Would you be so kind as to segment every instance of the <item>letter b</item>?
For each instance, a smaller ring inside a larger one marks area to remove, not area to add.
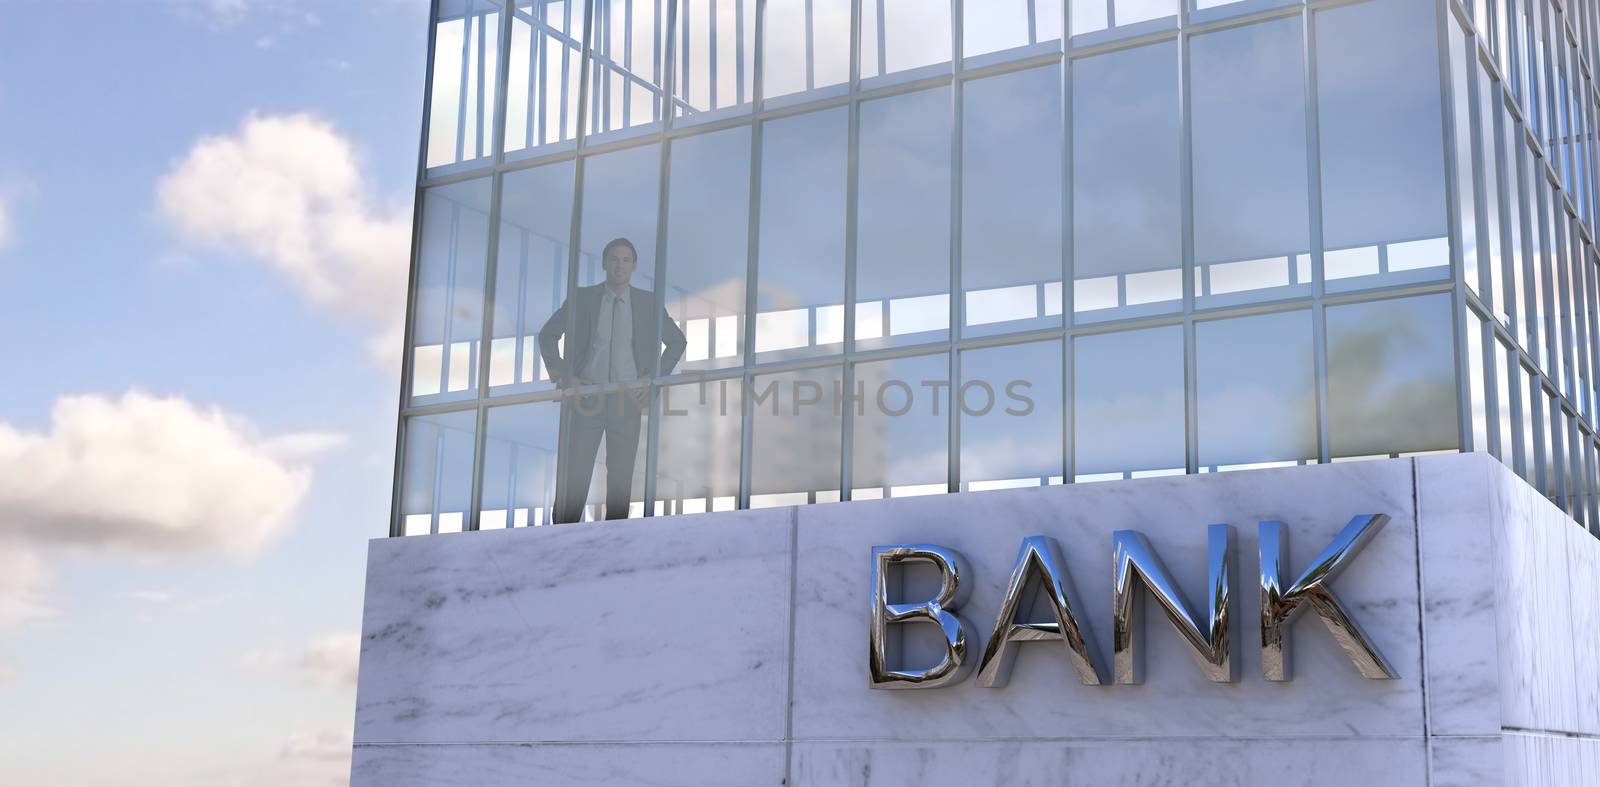
[[[869,639],[871,689],[940,688],[962,680],[973,664],[967,659],[968,643],[963,622],[953,613],[967,597],[970,572],[964,558],[954,550],[931,544],[910,544],[872,547],[872,606]],[[910,669],[894,664],[888,625],[921,621],[937,625],[942,633],[945,652],[939,663],[926,669]],[[940,573],[940,587],[934,598],[919,603],[889,603],[889,570],[897,564],[913,561],[932,563]]]

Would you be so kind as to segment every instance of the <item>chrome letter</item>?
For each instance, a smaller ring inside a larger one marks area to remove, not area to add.
[[[1363,676],[1370,679],[1395,679],[1399,677],[1354,620],[1349,615],[1328,585],[1353,555],[1361,550],[1389,519],[1386,514],[1356,515],[1290,588],[1282,588],[1281,577],[1288,560],[1287,532],[1279,521],[1259,522],[1262,663],[1264,676],[1269,682],[1290,680],[1288,628],[1305,603],[1309,604]]]
[[[1160,559],[1142,533],[1130,530],[1115,531],[1113,537],[1114,585],[1114,668],[1116,684],[1134,684],[1142,682],[1142,652],[1137,649],[1134,639],[1135,617],[1135,589],[1132,581],[1136,575],[1161,604],[1175,630],[1180,634],[1204,675],[1213,682],[1231,682],[1236,680],[1236,670],[1230,655],[1229,636],[1230,574],[1233,534],[1231,525],[1215,524],[1208,527],[1208,565],[1209,617],[1207,630],[1202,632]]]
[[[953,612],[964,602],[968,592],[967,582],[970,572],[963,557],[956,551],[932,544],[873,546],[872,592],[873,596],[869,637],[871,689],[939,688],[960,681],[971,669],[971,662],[966,659],[967,643],[963,623]],[[924,670],[897,669],[890,666],[890,644],[888,640],[888,624],[924,621],[940,626],[947,652],[939,664]],[[918,603],[888,603],[888,572],[892,565],[908,561],[924,561],[933,563],[941,573],[940,591],[932,600]]]
[[[1048,536],[1036,535],[1024,539],[991,636],[987,643],[978,670],[978,686],[999,688],[1008,682],[1016,651],[1012,642],[1064,641],[1069,661],[1080,682],[1085,685],[1101,685],[1101,679],[1091,632],[1080,626],[1074,611],[1081,609],[1056,542]],[[1030,602],[1042,594],[1050,600],[1055,622],[1019,622],[1017,617],[1025,597]],[[1036,581],[1029,581],[1031,572],[1037,574]]]

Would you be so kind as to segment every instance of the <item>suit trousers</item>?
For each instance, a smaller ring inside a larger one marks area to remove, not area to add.
[[[641,429],[641,408],[625,391],[569,397],[562,400],[561,441],[565,454],[558,466],[559,485],[553,523],[579,522],[587,500],[599,447],[603,439],[606,446],[606,480],[605,519],[623,519],[628,516],[636,457]]]

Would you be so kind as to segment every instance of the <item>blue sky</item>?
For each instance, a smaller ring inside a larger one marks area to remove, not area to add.
[[[339,783],[346,776],[366,540],[385,532],[393,457],[399,321],[428,24],[426,0],[66,0],[49,3],[6,2],[0,12],[0,286],[0,334],[10,374],[0,397],[0,784],[230,785]],[[305,228],[301,243],[278,243]]]

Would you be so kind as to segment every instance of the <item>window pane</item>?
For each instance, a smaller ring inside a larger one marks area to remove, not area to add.
[[[656,478],[657,512],[665,514],[697,513],[736,509],[739,488],[742,404],[742,383],[738,379],[711,381],[666,387],[661,389],[661,416]]]
[[[755,508],[839,500],[842,415],[842,368],[836,366],[755,377],[751,396],[753,413],[750,507]]]
[[[1045,485],[1063,474],[1061,342],[1049,341],[965,351],[961,353],[961,387],[956,400],[961,407],[961,477],[963,490],[1019,486]]]
[[[492,529],[547,525],[552,523],[559,472],[558,461],[560,404],[552,402],[537,402],[506,407],[492,408],[488,411],[480,521],[479,529]]]
[[[965,302],[965,334],[970,336],[1061,325],[1061,163],[1063,150],[1060,71],[1054,66],[970,82],[964,96],[962,276]]]
[[[601,266],[601,253],[605,244],[616,237],[630,239],[639,255],[634,281],[635,286],[651,286],[655,263],[654,258],[660,173],[660,147],[653,144],[594,156],[585,160],[580,255],[580,286],[601,283],[606,275]]]
[[[747,111],[754,92],[755,18],[756,0],[676,0],[677,10],[674,96],[674,114],[682,119],[678,124],[727,115],[730,108]]]
[[[586,135],[593,137],[619,133],[629,128],[647,129],[660,122],[665,69],[667,2],[648,3],[637,0],[594,0],[594,26]],[[567,0],[578,6],[580,0]]]
[[[1177,4],[1180,0],[1114,0],[1114,22],[1117,27],[1160,18],[1174,16],[1177,12]]]
[[[766,10],[763,95],[768,99],[843,84],[849,81],[851,0],[768,0]]]
[[[1478,248],[1483,251],[1481,259],[1486,268],[1487,292],[1496,316],[1502,323],[1507,320],[1504,308],[1504,277],[1501,259],[1500,215],[1501,199],[1496,169],[1499,156],[1499,144],[1495,122],[1498,104],[1499,83],[1491,79],[1480,63],[1478,67],[1478,102],[1479,128],[1478,151],[1483,174],[1484,187],[1478,199],[1483,204],[1485,221],[1478,240]]]
[[[1191,44],[1192,80],[1194,216],[1194,248],[1198,277],[1197,296],[1223,294],[1210,287],[1208,268],[1218,263],[1250,262],[1249,277],[1232,280],[1230,301],[1248,297],[1242,292],[1302,283],[1294,256],[1307,253],[1309,242],[1306,169],[1306,145],[1301,23],[1298,17],[1249,25],[1194,37]]]
[[[411,403],[418,404],[474,398],[477,388],[477,365],[483,318],[491,181],[485,178],[432,188],[425,191],[417,268],[411,346],[412,362]]]
[[[1107,5],[1103,0],[1068,0],[1071,12],[1070,14],[1071,36],[1105,29],[1108,25]]]
[[[1472,451],[1489,451],[1488,439],[1487,382],[1484,372],[1485,366],[1483,356],[1483,337],[1484,323],[1472,310],[1466,309],[1463,315],[1463,328],[1466,334],[1469,390],[1472,414]]]
[[[949,323],[950,114],[952,105],[948,87],[867,102],[861,106],[858,201],[856,341],[860,348],[945,340]]]
[[[1547,498],[1558,504],[1561,496],[1562,473],[1561,466],[1565,443],[1559,399],[1555,393],[1547,390],[1545,394],[1545,419],[1546,429],[1544,461],[1544,493]]]
[[[1477,237],[1472,145],[1469,73],[1471,65],[1464,32],[1452,20],[1448,25],[1452,89],[1452,113],[1455,142],[1455,161],[1456,190],[1459,200],[1458,222],[1461,234],[1461,251],[1463,274],[1466,284],[1476,292],[1480,286],[1477,257]]]
[[[1493,358],[1497,397],[1497,430],[1499,443],[1499,456],[1509,467],[1513,460],[1512,412],[1511,408],[1508,357],[1509,349],[1502,341],[1496,340],[1493,345],[1494,354]]]
[[[951,59],[950,3],[940,0],[878,0],[862,3],[861,62],[861,75],[863,79],[937,64],[948,63]]]
[[[444,0],[438,4],[430,94],[426,164],[430,168],[492,156],[501,3],[496,0]]]
[[[963,4],[963,56],[967,58],[1003,50],[1018,49],[1042,42],[1060,42],[1062,21],[1060,2],[1035,2],[1031,0],[986,0]]]
[[[1182,266],[1179,167],[1178,51],[1176,43],[1163,43],[1073,61],[1073,228],[1074,312],[1082,319],[1100,319],[1134,313],[1174,311],[1182,305]]]
[[[1312,329],[1310,311],[1298,311],[1196,323],[1199,465],[1209,467],[1315,459],[1318,453],[1312,351]]]
[[[856,368],[855,388],[848,395],[856,401],[841,400],[841,405],[855,408],[851,469],[852,499],[944,493],[948,485],[947,451],[950,396],[948,355],[938,354],[859,364]]]
[[[1448,273],[1448,243],[1446,230],[1437,54],[1434,46],[1415,46],[1415,41],[1433,41],[1435,10],[1410,0],[1376,0],[1317,13],[1317,66],[1325,247],[1330,250],[1373,249],[1383,273],[1429,268],[1438,276]],[[1381,272],[1341,269],[1325,264],[1326,277],[1331,280],[1343,275]]]
[[[470,502],[475,445],[476,411],[469,411],[412,417],[406,423],[404,460],[401,475],[401,500],[400,517],[404,535],[416,535],[434,532],[456,532],[465,529],[470,513]]]
[[[757,304],[755,347],[758,359],[764,361],[841,352],[844,335],[845,233],[845,196],[848,174],[848,110],[843,107],[766,123],[763,130]]]
[[[750,127],[741,127],[679,139],[671,144],[672,176],[670,180],[666,283],[669,310],[689,338],[682,367],[685,371],[742,365],[749,227]]]
[[[1522,456],[1523,477],[1532,485],[1537,486],[1538,471],[1535,427],[1539,388],[1538,376],[1533,370],[1519,364],[1520,374],[1518,381],[1523,402],[1521,424],[1524,450]]]
[[[645,390],[641,385],[605,392],[574,392],[562,401],[560,446],[566,452],[558,469],[558,483],[552,521],[557,524],[602,519],[620,519],[644,515],[645,441],[640,438],[646,433],[648,415],[639,404]]]
[[[580,0],[518,0],[513,18],[511,46],[508,53],[507,102],[504,148],[509,153],[576,139],[581,65],[579,43],[583,40],[584,9]],[[627,96],[643,104],[639,120],[649,120],[652,115],[650,93],[635,88]]]
[[[502,181],[501,218],[493,318],[493,336],[490,349],[490,394],[499,395],[549,388],[553,383],[549,368],[541,356],[540,332],[547,328],[559,335],[567,325],[546,325],[566,297],[572,205],[573,163],[565,162],[505,174]],[[558,347],[548,346],[551,356],[559,355]]]
[[[1175,470],[1181,473],[1186,466],[1186,420],[1184,382],[1184,338],[1181,324],[1136,331],[1077,337],[1074,347],[1074,471],[1079,480],[1129,472]]]
[[[1443,294],[1330,307],[1326,308],[1330,456],[1337,458],[1442,450],[1457,448],[1456,391],[1450,296]]]

